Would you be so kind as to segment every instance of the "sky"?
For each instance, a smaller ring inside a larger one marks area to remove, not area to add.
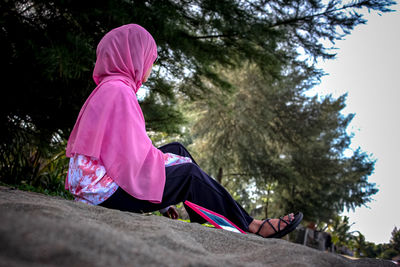
[[[317,63],[319,67],[329,74],[323,77],[320,85],[315,87],[312,92],[321,95],[331,94],[336,97],[348,92],[346,104],[343,114],[355,113],[355,117],[348,128],[348,133],[354,133],[351,146],[353,150],[359,147],[376,161],[374,173],[369,177],[369,182],[375,182],[380,192],[373,196],[373,201],[367,204],[368,207],[355,208],[355,212],[350,211],[342,214],[350,217],[350,222],[354,223],[351,229],[360,231],[368,241],[376,243],[388,243],[394,227],[400,228],[400,177],[398,169],[400,165],[400,103],[400,3],[393,7],[397,11],[390,13],[385,13],[380,16],[375,12],[364,12],[367,24],[358,26],[341,41],[337,41],[335,45],[338,49],[336,59]]]

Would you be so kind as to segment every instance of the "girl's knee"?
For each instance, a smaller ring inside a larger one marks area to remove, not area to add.
[[[189,178],[197,177],[201,177],[202,171],[199,166],[191,162],[186,163],[180,164],[181,172],[183,172],[186,177],[191,177]]]
[[[191,162],[189,162],[180,164],[185,170],[185,172],[189,174],[196,173],[200,172],[202,170],[197,165]]]
[[[184,147],[181,143],[177,142],[173,142],[166,144],[158,148],[161,149],[165,149],[169,148],[170,149],[173,147],[179,147],[184,148]]]
[[[185,148],[183,144],[179,142],[174,142],[170,143],[170,145],[176,146],[180,147]]]
[[[212,178],[209,177],[197,164],[193,163],[184,163],[188,165],[187,166],[188,170],[191,175],[191,177],[197,179],[205,181],[207,181]]]

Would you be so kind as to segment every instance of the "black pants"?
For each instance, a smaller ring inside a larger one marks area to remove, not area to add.
[[[205,173],[196,163],[190,154],[182,144],[174,142],[163,146],[159,148],[162,152],[167,153],[167,152],[191,158],[194,163],[187,163],[166,167],[166,181],[162,199],[162,202],[157,204],[142,200],[137,199],[133,197],[120,188],[109,198],[99,205],[105,207],[124,211],[139,212],[149,212],[158,210],[187,200],[223,215],[234,223],[243,230],[247,231],[249,225],[253,219],[231,196],[219,183]],[[190,217],[191,222],[197,222],[202,223],[206,221],[189,208],[185,207]]]

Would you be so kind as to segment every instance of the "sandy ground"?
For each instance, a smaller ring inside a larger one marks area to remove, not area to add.
[[[389,262],[375,259],[351,260],[331,253],[323,252],[279,239],[266,239],[250,234],[244,235],[165,218],[158,216],[149,216],[107,209],[34,193],[0,187],[0,266],[227,266],[361,266],[396,266]]]

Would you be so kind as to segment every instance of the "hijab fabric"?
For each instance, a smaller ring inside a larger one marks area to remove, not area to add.
[[[146,132],[144,117],[135,94],[142,84],[143,76],[152,65],[157,57],[157,48],[154,39],[144,28],[135,24],[128,24],[115,29],[106,34],[99,43],[96,52],[97,58],[93,74],[93,78],[97,86],[88,98],[82,108],[68,141],[66,156],[71,157],[76,153],[100,159],[110,177],[124,190],[135,198],[146,200],[156,203],[161,203],[165,182],[165,169],[163,155],[161,151],[154,147]]]

